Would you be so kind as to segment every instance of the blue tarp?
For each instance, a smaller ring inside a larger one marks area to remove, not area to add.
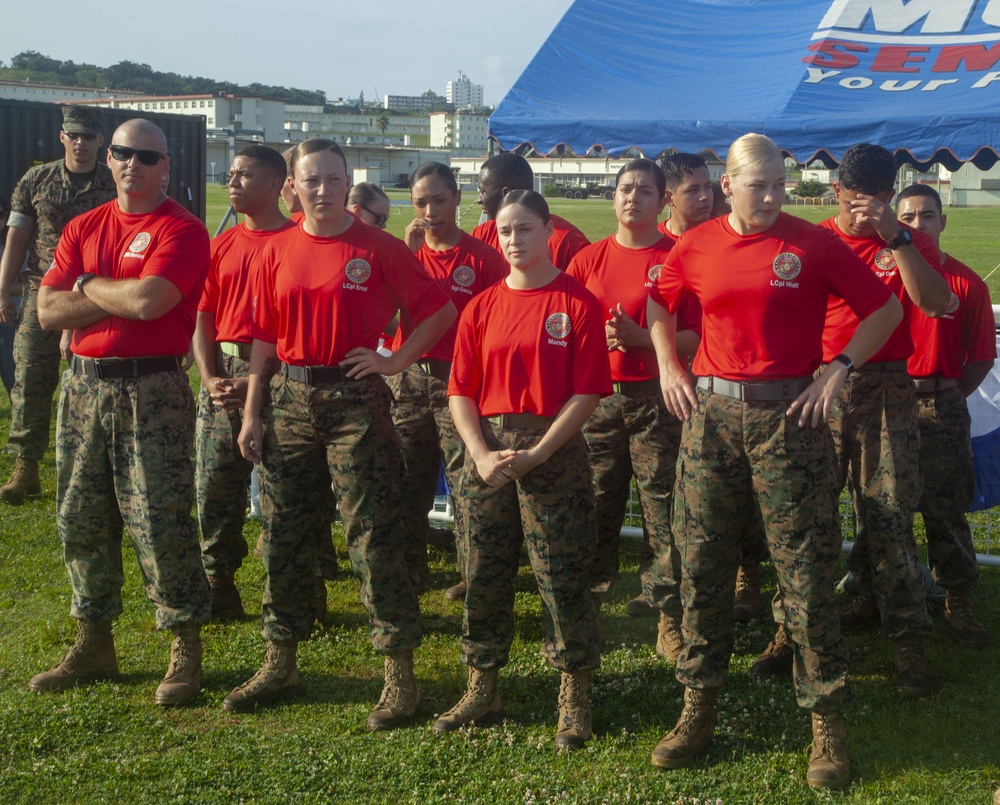
[[[724,159],[731,141],[750,130],[770,135],[791,158],[803,164],[818,158],[834,166],[848,147],[861,140],[881,144],[896,153],[898,160],[923,167],[937,161],[954,170],[965,161],[984,169],[997,162],[1000,143],[1000,3],[995,0],[607,0],[576,0],[490,118],[488,131],[505,151],[530,147],[543,154],[566,150],[581,156],[597,146],[613,157],[633,147],[654,158],[667,148],[694,153],[707,149]]]

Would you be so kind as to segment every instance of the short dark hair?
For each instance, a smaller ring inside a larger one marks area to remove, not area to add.
[[[615,184],[616,188],[620,180],[623,175],[630,172],[641,172],[651,175],[661,197],[665,194],[666,180],[663,170],[653,161],[646,158],[637,158],[629,161],[620,169],[616,176]]]
[[[540,217],[544,224],[548,224],[550,220],[550,215],[547,203],[543,196],[533,190],[515,189],[507,193],[502,200],[498,208],[498,213],[507,206],[518,205],[526,208]]]
[[[499,183],[501,187],[506,187],[511,190],[517,189],[532,190],[534,183],[534,176],[530,165],[525,158],[513,152],[502,152],[486,160],[482,167],[486,172],[492,182]]]
[[[347,163],[345,154],[339,145],[335,142],[331,140],[323,138],[313,138],[302,142],[297,145],[292,153],[288,163],[288,175],[294,175],[294,171],[298,161],[302,158],[307,155],[324,151],[330,151],[340,156],[343,161],[346,169]]]
[[[840,186],[849,190],[870,195],[875,195],[893,190],[897,172],[895,160],[891,152],[884,147],[868,143],[859,143],[852,146],[845,151],[840,165],[838,179]]]
[[[236,157],[245,157],[255,162],[274,178],[283,180],[288,172],[285,160],[281,153],[272,148],[261,145],[250,145],[237,152]]]
[[[688,153],[677,153],[664,157],[661,161],[662,170],[665,178],[665,186],[672,191],[682,184],[685,178],[692,175],[697,170],[703,168],[707,169],[707,163],[700,155]]]
[[[943,213],[943,206],[941,198],[938,192],[933,188],[928,185],[922,184],[914,184],[905,188],[897,195],[896,200],[897,210],[901,201],[907,198],[914,197],[923,197],[933,199],[939,213]]]
[[[409,186],[412,189],[417,182],[428,176],[436,176],[441,179],[452,193],[458,193],[458,187],[454,172],[450,167],[439,162],[433,161],[426,161],[416,168],[410,178]]]

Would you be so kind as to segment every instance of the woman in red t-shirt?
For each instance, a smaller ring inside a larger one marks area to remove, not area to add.
[[[848,658],[833,600],[834,568],[840,547],[832,437],[825,422],[848,372],[874,354],[901,319],[901,307],[885,286],[833,233],[781,212],[785,181],[784,161],[774,141],[753,133],[737,140],[730,149],[722,185],[733,211],[687,232],[666,259],[658,284],[651,290],[647,313],[660,370],[661,385],[668,408],[684,421],[671,525],[681,558],[684,647],[677,662],[677,678],[685,687],[685,708],[675,728],[656,745],[651,762],[664,769],[685,766],[710,742],[715,718],[714,703],[726,676],[733,643],[733,595],[742,529],[760,510],[784,608],[785,622],[793,642],[796,695],[799,705],[812,712],[814,742],[806,781],[813,787],[842,788],[851,779],[842,710],[850,696],[847,684]],[[675,310],[685,288],[696,296],[703,307],[703,337],[693,363],[698,387],[675,356]],[[829,295],[842,297],[862,321],[844,351],[814,380],[822,358],[822,334]]]
[[[586,445],[580,430],[601,399],[612,391],[605,340],[603,311],[597,299],[576,280],[553,267],[547,242],[552,228],[545,199],[533,191],[515,190],[503,199],[497,217],[499,238],[512,273],[471,301],[460,320],[449,387],[450,410],[468,452],[458,488],[469,547],[465,570],[467,584],[462,652],[469,669],[468,689],[462,699],[433,725],[437,731],[448,731],[500,717],[503,708],[497,689],[498,669],[506,664],[514,634],[513,601],[522,532],[547,615],[543,654],[562,674],[557,746],[582,747],[592,735],[588,693],[591,671],[599,665],[600,647],[595,606],[588,587],[595,539],[594,502]]]
[[[458,322],[410,368],[387,379],[393,394],[392,416],[401,444],[403,463],[401,519],[405,542],[407,568],[418,593],[425,588],[428,576],[426,543],[431,536],[440,538],[448,532],[428,528],[427,513],[432,509],[442,461],[452,496],[457,496],[458,478],[466,451],[448,410],[447,388]],[[446,165],[431,161],[419,165],[411,176],[411,196],[415,217],[407,227],[403,238],[425,270],[454,303],[459,315],[473,298],[506,276],[508,268],[499,252],[460,229],[456,220],[461,197],[452,169]],[[402,347],[413,330],[413,322],[404,311],[392,345],[394,351]],[[465,554],[460,509],[456,505],[455,541],[459,568],[463,567]],[[445,591],[448,599],[465,600],[464,582]]]

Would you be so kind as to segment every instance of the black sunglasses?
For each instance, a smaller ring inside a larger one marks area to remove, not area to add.
[[[166,159],[167,155],[155,150],[145,149],[135,149],[125,146],[112,144],[109,148],[111,155],[115,160],[122,161],[129,161],[134,156],[138,158],[141,164],[148,166],[154,166],[162,159]]]
[[[73,141],[80,139],[89,142],[96,140],[97,134],[81,132],[69,132],[63,131],[63,134],[68,138]]]
[[[366,206],[358,204],[360,207],[374,217],[375,220],[374,225],[379,228],[384,228],[389,219],[389,215],[378,214]]]

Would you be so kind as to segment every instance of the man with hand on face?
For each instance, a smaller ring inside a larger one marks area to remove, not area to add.
[[[28,270],[21,320],[14,337],[15,383],[11,391],[11,427],[6,449],[16,457],[13,474],[0,491],[0,500],[13,504],[41,491],[37,465],[48,447],[52,401],[59,380],[60,332],[44,332],[38,322],[37,305],[39,282],[51,264],[63,229],[71,219],[114,198],[116,189],[108,167],[98,163],[98,153],[104,141],[101,131],[101,110],[89,107],[70,106],[63,109],[63,125],[59,137],[65,151],[64,158],[29,169],[14,190],[5,250],[0,261],[0,323],[15,325],[18,317],[11,292],[27,256]]]
[[[953,296],[947,314],[933,319],[916,310],[910,323],[915,349],[906,365],[915,385],[920,436],[920,467],[923,480],[920,507],[925,526],[930,565],[936,582],[946,590],[944,628],[953,639],[963,645],[980,646],[993,642],[989,632],[973,613],[971,596],[978,578],[975,551],[965,513],[971,505],[975,488],[969,412],[966,401],[992,369],[997,353],[993,312],[987,284],[965,264],[942,252],[941,266]],[[913,185],[903,190],[896,199],[898,220],[929,236],[938,245],[947,220],[937,191],[926,185]]]
[[[472,235],[501,252],[495,219],[501,202],[510,190],[533,190],[533,172],[527,160],[513,152],[503,152],[488,159],[482,166],[477,179],[478,191],[477,203],[481,205],[488,219],[473,230]],[[554,230],[548,240],[551,263],[561,270],[566,270],[575,254],[591,243],[578,228],[559,216],[550,215]]]
[[[147,119],[131,119],[114,132],[107,160],[119,193],[117,199],[71,221],[64,231],[52,265],[42,280],[38,301],[39,322],[47,330],[73,329],[73,358],[60,393],[57,427],[57,522],[73,593],[71,615],[78,620],[78,638],[57,666],[32,678],[28,686],[35,692],[63,690],[80,681],[115,677],[119,673],[111,623],[122,611],[121,523],[131,535],[149,598],[156,607],[156,627],[173,631],[170,666],[154,697],[158,705],[179,705],[197,696],[202,681],[200,625],[210,617],[209,588],[201,561],[196,524],[191,515],[194,488],[191,458],[194,424],[194,402],[186,373],[181,368],[195,328],[196,311],[209,265],[209,237],[204,225],[163,192],[161,182],[170,165],[164,133]]]
[[[242,532],[244,522],[246,489],[253,465],[242,456],[237,441],[242,424],[242,409],[245,402],[252,332],[252,300],[251,278],[256,259],[271,235],[295,225],[282,214],[277,203],[286,180],[286,162],[279,152],[264,146],[250,146],[237,153],[229,173],[229,198],[234,210],[245,217],[242,223],[217,236],[211,243],[212,261],[199,307],[193,346],[202,381],[198,402],[196,496],[202,541],[202,555],[212,592],[212,620],[230,620],[243,616],[243,607],[234,577],[248,551]]]

